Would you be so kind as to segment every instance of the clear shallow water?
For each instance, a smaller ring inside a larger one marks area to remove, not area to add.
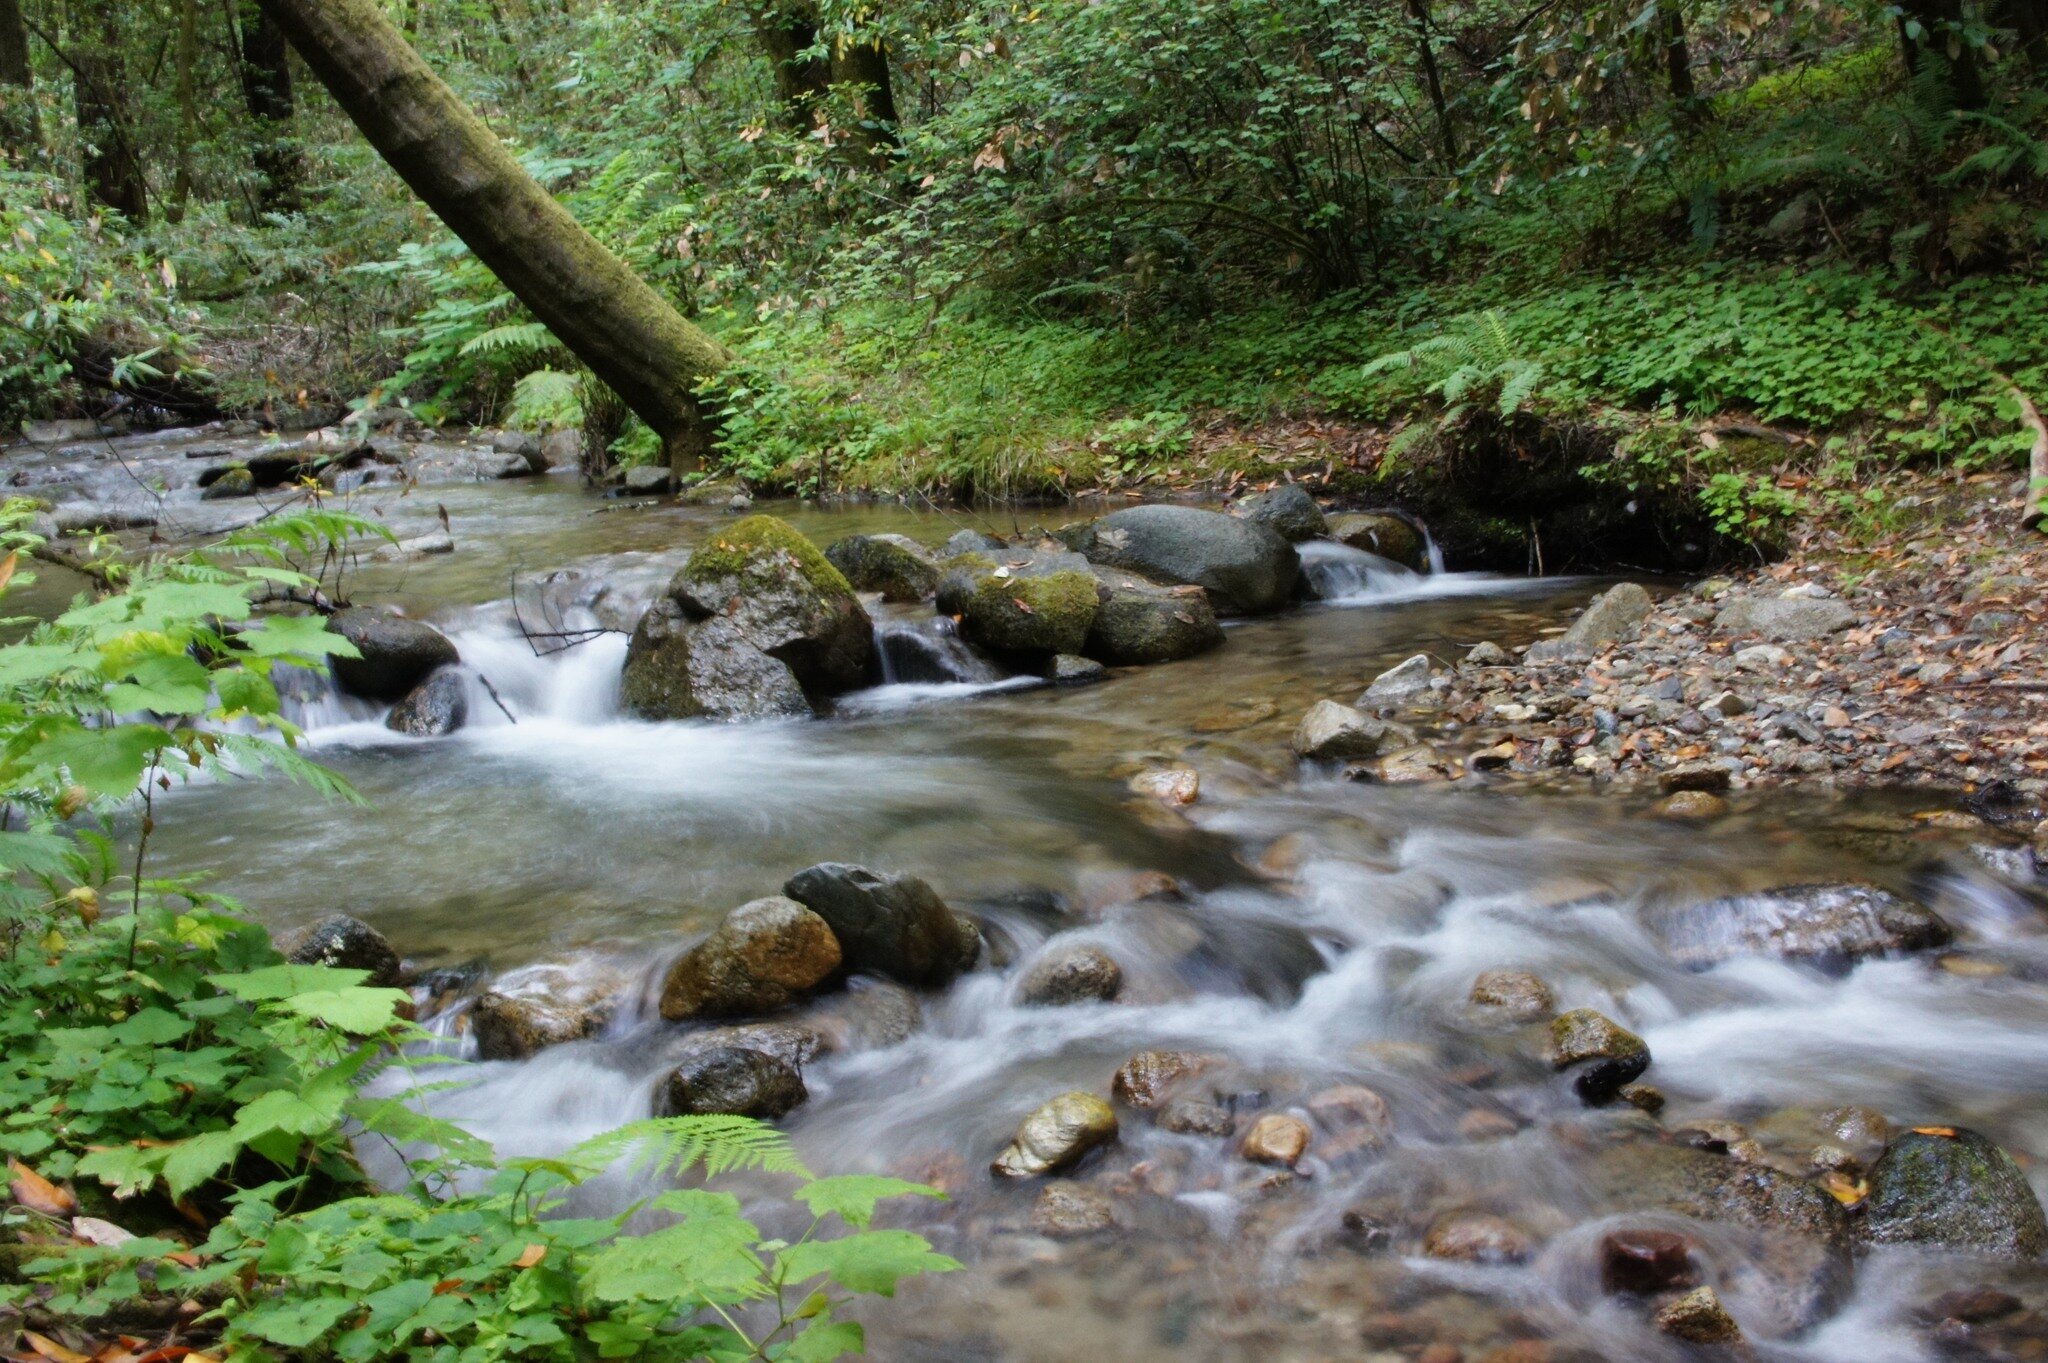
[[[902,1044],[819,1060],[789,1129],[815,1169],[885,1169],[943,1183],[956,1199],[918,1224],[971,1268],[867,1311],[877,1358],[1308,1360],[1411,1357],[1432,1340],[1484,1353],[1518,1337],[1550,1340],[1561,1358],[1677,1358],[1634,1311],[1601,1299],[1587,1265],[1609,1216],[1585,1176],[1587,1153],[1644,1118],[1586,1111],[1529,1056],[1528,1038],[1477,1028],[1462,1003],[1475,973],[1502,966],[1541,973],[1564,1006],[1597,1006],[1645,1035],[1670,1126],[1721,1118],[1782,1130],[1839,1103],[1873,1105],[1897,1123],[1968,1123],[2032,1160],[2048,1155],[2048,964],[2037,904],[1959,863],[1929,874],[1940,834],[1901,832],[1914,858],[1866,861],[1859,828],[1940,802],[1772,796],[1706,829],[1656,821],[1645,798],[1364,786],[1297,771],[1285,739],[1309,703],[1353,696],[1378,670],[1418,651],[1449,661],[1483,638],[1514,645],[1567,618],[1593,585],[1421,576],[1334,556],[1320,568],[1356,577],[1336,602],[1230,628],[1217,653],[1074,691],[905,682],[854,698],[830,721],[728,727],[630,722],[613,704],[622,635],[539,658],[513,625],[508,594],[568,629],[631,615],[721,514],[673,509],[610,510],[559,480],[423,489],[371,506],[416,535],[448,513],[459,547],[452,557],[363,565],[357,597],[395,600],[446,628],[517,719],[473,695],[471,728],[444,740],[401,739],[369,709],[329,700],[308,711],[315,748],[368,798],[368,808],[321,804],[277,783],[235,782],[184,790],[159,808],[164,864],[202,868],[280,927],[341,910],[370,920],[422,966],[481,961],[502,981],[569,981],[625,1000],[607,1034],[517,1063],[479,1064],[447,1105],[508,1151],[546,1151],[647,1112],[669,1038],[638,1006],[644,981],[729,909],[822,859],[917,873],[981,919],[1002,963],[922,1000],[924,1028]],[[1114,1198],[1123,1229],[1109,1238],[1055,1243],[1025,1225],[1036,1188],[999,1187],[982,1171],[1029,1109],[1069,1087],[1101,1091],[1130,1053],[1160,1046],[1219,1056],[1215,1085],[1293,1112],[1334,1083],[1370,1085],[1393,1111],[1392,1148],[1360,1164],[1310,1156],[1286,1187],[1215,1138],[1169,1134],[1126,1111],[1121,1144],[1085,1172]],[[1949,972],[1923,960],[1870,963],[1837,978],[1754,958],[1694,974],[1671,965],[1642,924],[1656,904],[1773,884],[1861,877],[1920,893],[2000,972]],[[1814,1334],[1764,1346],[1765,1356],[1821,1362],[1932,1357],[1909,1312],[1945,1286],[2014,1279],[2008,1270],[1889,1254],[1864,1263],[1854,1298]],[[1364,1203],[1415,1229],[1458,1207],[1510,1215],[1539,1242],[1528,1266],[1490,1268],[1421,1259],[1413,1235],[1370,1257],[1343,1241],[1343,1213]],[[1059,1009],[1017,1007],[1015,979],[1049,943],[1101,945],[1127,972],[1120,1003]],[[776,507],[821,543],[854,531],[899,530],[936,544],[958,520],[883,508],[840,513]],[[1129,775],[1168,762],[1199,771],[1203,797],[1182,812],[1130,795]],[[1150,871],[1175,877],[1180,898],[1129,904],[1117,888]],[[1746,1249],[1710,1226],[1688,1225],[1737,1285]],[[1730,1285],[1737,1317],[1762,1320],[1768,1304]],[[2027,1270],[2018,1290],[2038,1302],[2045,1285]]]

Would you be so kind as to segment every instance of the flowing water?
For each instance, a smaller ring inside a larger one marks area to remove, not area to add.
[[[1910,817],[1944,800],[1757,796],[1706,828],[1657,820],[1646,797],[1367,785],[1297,768],[1285,741],[1300,712],[1418,651],[1452,661],[1481,639],[1514,646],[1567,619],[1596,584],[1415,573],[1356,551],[1311,550],[1307,571],[1328,601],[1275,618],[1234,624],[1216,653],[1069,691],[1007,683],[927,614],[891,609],[877,616],[891,680],[827,720],[738,726],[639,723],[618,713],[624,625],[722,513],[601,503],[557,479],[372,493],[361,507],[417,535],[448,519],[454,555],[365,563],[350,589],[438,622],[497,694],[472,696],[470,727],[442,740],[395,736],[374,709],[312,691],[302,710],[318,755],[353,781],[367,806],[324,804],[273,781],[195,785],[159,806],[164,865],[215,869],[218,885],[280,928],[341,910],[372,922],[421,967],[462,967],[501,985],[612,995],[619,1004],[604,1035],[515,1062],[472,1063],[443,1104],[508,1152],[547,1152],[649,1111],[668,1032],[644,1004],[649,979],[728,910],[826,859],[919,875],[982,923],[994,963],[921,1000],[924,1024],[907,1041],[821,1057],[805,1071],[811,1097],[785,1124],[813,1169],[886,1171],[939,1182],[955,1199],[913,1223],[969,1267],[863,1310],[880,1360],[1393,1360],[1442,1342],[1477,1360],[1518,1340],[1547,1340],[1554,1358],[1683,1358],[1634,1308],[1600,1296],[1592,1262],[1610,1213],[1585,1170],[1591,1153],[1650,1119],[1584,1108],[1530,1053],[1529,1036],[1477,1022],[1463,1000],[1477,972],[1502,966],[1541,974],[1564,1007],[1597,1006],[1646,1037],[1668,1129],[1713,1119],[1749,1122],[1774,1155],[1815,1141],[1819,1113],[1848,1103],[1877,1108],[1896,1124],[1969,1124],[2031,1161],[2048,1155],[2048,949],[2037,899],[1984,872]],[[1223,1138],[1171,1134],[1124,1110],[1121,1142],[1082,1173],[1114,1199],[1120,1230],[1094,1239],[1048,1240],[1026,1223],[1037,1188],[998,1185],[985,1168],[1033,1106],[1069,1088],[1105,1093],[1119,1064],[1148,1047],[1216,1056],[1205,1085],[1241,1110],[1296,1111],[1340,1083],[1370,1086],[1392,1109],[1391,1143],[1350,1161],[1322,1135],[1292,1175],[1245,1162]],[[1895,959],[1831,975],[1759,957],[1692,972],[1673,965],[1643,925],[1656,906],[1767,885],[1860,878],[1918,894],[1959,928],[1962,966]],[[1758,1344],[1766,1358],[1869,1363],[1936,1357],[1911,1313],[1944,1287],[1998,1281],[2039,1299],[2036,1273],[1889,1250],[1862,1263],[1853,1293],[1816,1328]],[[1126,972],[1118,1003],[1031,1009],[1015,1003],[1017,977],[1050,943],[1101,945]],[[1487,1266],[1422,1258],[1419,1229],[1460,1208],[1510,1216],[1539,1243],[1526,1265]],[[937,544],[962,520],[901,510],[776,507],[816,540],[891,529]],[[1773,1305],[1737,1238],[1689,1224],[1738,1318],[1767,1322]],[[1178,811],[1129,793],[1130,775],[1165,763],[1196,769],[1202,797]],[[1361,1244],[1359,1207],[1393,1229],[1390,1244]]]

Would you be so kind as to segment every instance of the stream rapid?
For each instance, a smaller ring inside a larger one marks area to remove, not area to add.
[[[1676,1359],[1695,1356],[1599,1289],[1595,1247],[1617,1220],[1585,1172],[1586,1153],[1652,1120],[1631,1108],[1590,1110],[1528,1053],[1527,1036],[1476,1022],[1465,996],[1481,970],[1539,974],[1564,1008],[1597,1007],[1647,1040],[1665,1128],[1741,1121],[1775,1154],[1812,1142],[1837,1108],[1874,1109],[1897,1128],[1935,1122],[1980,1130],[2048,1178],[2048,946],[2038,897],[1982,868],[1928,813],[1953,806],[1944,795],[1758,794],[1707,826],[1663,821],[1648,795],[1363,784],[1297,765],[1286,741],[1302,712],[1418,652],[1451,664],[1482,639],[1513,648],[1567,621],[1598,583],[1413,572],[1350,551],[1309,556],[1339,599],[1229,626],[1223,649],[1078,689],[1022,687],[980,664],[924,610],[877,610],[895,681],[848,698],[831,719],[742,725],[637,722],[617,705],[625,635],[640,608],[727,512],[600,502],[559,477],[358,492],[354,507],[416,537],[448,523],[455,553],[361,563],[346,590],[438,624],[496,693],[471,695],[469,726],[445,739],[409,739],[383,728],[381,710],[310,686],[298,705],[313,754],[355,784],[365,806],[324,803],[275,780],[199,783],[158,804],[161,867],[199,870],[280,931],[340,911],[372,923],[421,969],[465,982],[435,1025],[460,1057],[465,989],[600,994],[615,1001],[603,1032],[517,1062],[465,1062],[436,1103],[510,1154],[549,1153],[650,1111],[670,1032],[647,1000],[664,967],[733,908],[823,860],[919,875],[984,927],[984,966],[918,1002],[922,1024],[904,1040],[821,1056],[804,1070],[810,1096],[783,1124],[816,1172],[878,1171],[937,1182],[953,1200],[905,1219],[968,1267],[863,1307],[871,1356],[890,1361],[1411,1360],[1436,1343],[1467,1359]],[[1244,1161],[1230,1139],[1168,1132],[1123,1109],[1120,1141],[1081,1172],[1117,1209],[1113,1233],[1058,1240],[1031,1227],[1036,1188],[993,1181],[986,1168],[1034,1106],[1067,1089],[1106,1094],[1120,1064],[1150,1048],[1212,1056],[1206,1095],[1240,1112],[1302,1112],[1334,1086],[1364,1085],[1386,1100],[1392,1135],[1366,1159],[1314,1146],[1291,1173]],[[1964,969],[1918,956],[1830,972],[1754,955],[1691,971],[1671,961],[1644,924],[1658,907],[1768,886],[1849,879],[1912,893],[1956,927]],[[1751,1333],[1764,1359],[1889,1363],[1942,1357],[1913,1312],[1943,1289],[1994,1283],[2039,1300],[2040,1269],[1884,1249],[1861,1262],[1851,1289],[1810,1329]],[[890,530],[934,545],[962,526],[1012,533],[1048,516],[766,506],[818,542]],[[1026,1008],[1017,980],[1051,945],[1099,945],[1124,967],[1118,1002]],[[1403,1231],[1462,1208],[1511,1218],[1534,1242],[1524,1263],[1433,1260]],[[1681,1224],[1725,1268],[1723,1297],[1739,1320],[1769,1315],[1768,1270],[1714,1226]],[[1179,810],[1131,792],[1129,777],[1160,764],[1194,768],[1201,797]]]

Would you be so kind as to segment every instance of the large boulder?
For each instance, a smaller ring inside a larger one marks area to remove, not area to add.
[[[873,655],[873,624],[845,576],[802,534],[776,517],[754,514],[717,531],[694,552],[669,585],[667,593],[692,619],[727,619],[753,647],[787,665],[808,696],[831,696],[866,683]]]
[[[1922,1245],[2013,1260],[2033,1261],[2048,1251],[2048,1220],[2024,1173],[2004,1150],[1983,1136],[1965,1129],[1940,1127],[1913,1129],[1893,1141],[1869,1172],[1869,1196],[1860,1230],[1871,1243]]]
[[[1098,570],[1100,601],[1081,652],[1100,662],[1116,666],[1164,663],[1194,656],[1222,645],[1225,636],[1204,589],[1195,586],[1165,587],[1140,581],[1129,575]]]
[[[768,896],[735,909],[711,935],[677,960],[666,976],[660,998],[660,1013],[668,1021],[761,1014],[783,1008],[833,975],[841,965],[842,955],[838,940],[822,918],[790,899]]]
[[[737,624],[721,616],[693,621],[678,602],[662,597],[647,609],[631,636],[622,682],[622,698],[629,711],[653,719],[707,718],[730,721],[809,715],[812,707],[793,671],[785,664],[757,647]]]
[[[1280,609],[1292,600],[1299,575],[1299,556],[1291,544],[1270,528],[1216,512],[1175,505],[1156,504],[1129,508],[1062,532],[1062,539],[1093,562],[1134,572],[1156,580],[1204,587],[1219,614],[1258,614]]]
[[[927,600],[936,592],[939,576],[938,565],[926,549],[904,536],[891,534],[846,536],[834,542],[826,551],[826,557],[858,591],[879,592],[886,601],[903,603]]]
[[[1764,1337],[1783,1337],[1810,1328],[1834,1312],[1847,1297],[1855,1275],[1850,1220],[1835,1198],[1814,1183],[1770,1167],[1682,1146],[1637,1142],[1603,1149],[1585,1169],[1585,1186],[1600,1210],[1614,1212],[1657,1210],[1673,1212],[1741,1231],[1726,1247],[1735,1253],[1717,1266],[1716,1285],[1739,1302],[1745,1324]]]
[[[692,1052],[659,1082],[655,1102],[662,1115],[699,1115],[728,1114],[771,1120],[781,1118],[809,1097],[800,1070],[786,1060],[766,1052],[734,1046],[722,1046]]]
[[[513,995],[492,991],[479,996],[469,1008],[469,1030],[481,1060],[519,1060],[528,1058],[544,1048],[589,1037],[600,1029],[605,1018],[600,1010],[524,995]]]
[[[438,668],[460,662],[455,645],[430,625],[390,613],[364,608],[349,608],[337,612],[328,619],[328,629],[356,646],[358,658],[333,657],[330,664],[337,683],[350,694],[387,703],[401,700]]]
[[[366,984],[376,987],[397,986],[403,974],[401,957],[384,936],[371,926],[349,915],[334,914],[282,937],[276,945],[291,963],[367,971]]]
[[[1741,955],[1769,955],[1835,970],[1869,957],[1901,954],[1946,945],[1954,936],[1948,924],[1931,910],[1875,886],[1851,883],[1797,885],[1650,910],[1648,923],[1676,963],[1700,970]]]
[[[1387,513],[1369,512],[1346,514],[1330,518],[1327,532],[1329,537],[1350,547],[1374,554],[1417,571],[1424,571],[1428,565],[1427,547],[1423,534],[1409,520]]]
[[[422,737],[446,735],[461,728],[468,718],[468,685],[460,667],[441,667],[431,674],[391,710],[386,721],[387,728],[400,733]]]
[[[1298,484],[1289,483],[1240,500],[1230,509],[1232,514],[1242,519],[1264,525],[1292,543],[1324,536],[1328,531],[1328,525],[1321,509],[1307,491]]]
[[[1715,617],[1713,627],[1720,632],[1760,634],[1767,639],[1780,642],[1816,639],[1851,626],[1856,622],[1856,612],[1845,603],[1833,598],[1804,596],[1790,597],[1739,596],[1729,600]]]
[[[850,971],[882,974],[914,986],[940,987],[971,967],[980,952],[980,935],[972,921],[948,907],[925,881],[908,875],[881,876],[861,866],[826,862],[797,873],[784,885],[785,894],[823,919],[840,944],[845,967]]]
[[[1000,654],[1017,655],[1080,654],[1098,610],[1097,580],[1089,572],[1063,571],[1041,576],[985,576],[966,604],[962,622],[963,633],[971,642]]]

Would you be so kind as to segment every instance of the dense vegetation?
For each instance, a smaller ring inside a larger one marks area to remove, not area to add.
[[[711,396],[723,417],[721,457],[751,478],[786,485],[1024,493],[1271,471],[1275,460],[1374,479],[1476,442],[1539,450],[1619,484],[1698,497],[1721,529],[1757,529],[1811,489],[1860,490],[1873,463],[2014,467],[2029,444],[2015,394],[2048,391],[2048,345],[2037,326],[2048,232],[2048,64],[2038,7],[2006,0],[1581,0],[1524,7],[1501,0],[1209,0],[993,5],[519,3],[424,0],[393,9],[411,39],[595,233],[738,354]],[[652,456],[654,442],[390,176],[292,59],[259,7],[112,4],[92,23],[29,0],[21,20],[28,85],[1,86],[18,139],[0,192],[7,329],[0,343],[0,406],[11,421],[107,400],[251,407],[404,400],[434,419],[585,425],[596,445],[628,460]],[[1356,446],[1268,439],[1270,423],[1304,415],[1372,426],[1396,437]],[[1698,435],[1704,418],[1783,428],[1766,446]]]

